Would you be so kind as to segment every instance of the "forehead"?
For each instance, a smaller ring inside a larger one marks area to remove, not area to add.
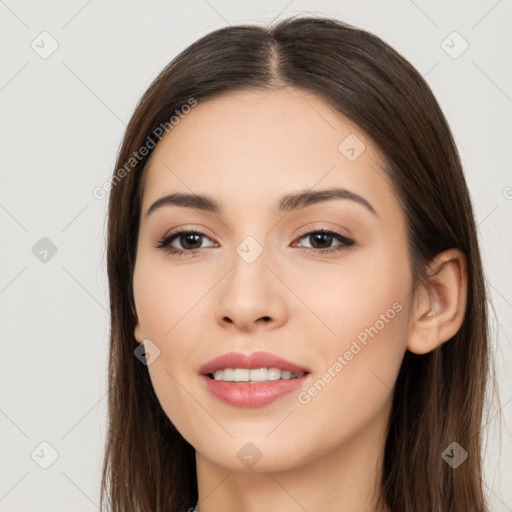
[[[365,133],[322,99],[311,93],[293,88],[285,88],[274,90],[253,90],[230,92],[216,98],[201,102],[182,118],[158,144],[146,166],[143,207],[146,212],[150,202],[172,191],[202,193],[206,192],[227,203],[235,201],[246,206],[253,202],[260,205],[286,193],[309,188],[343,187],[363,196],[393,202],[393,195],[378,152]]]

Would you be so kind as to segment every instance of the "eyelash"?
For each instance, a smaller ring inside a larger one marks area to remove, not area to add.
[[[172,233],[163,237],[155,246],[158,249],[165,250],[167,253],[179,256],[192,255],[198,253],[202,249],[183,250],[172,247],[169,245],[177,238],[184,235],[194,234],[202,237],[209,238],[203,233],[194,229],[189,229]],[[348,238],[334,231],[323,229],[319,229],[320,230],[307,231],[299,235],[299,240],[307,236],[318,234],[324,234],[332,237],[341,243],[337,247],[326,249],[317,249],[305,247],[307,250],[316,254],[334,253],[355,245],[355,241]]]

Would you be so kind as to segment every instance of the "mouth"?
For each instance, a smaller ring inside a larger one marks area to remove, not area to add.
[[[281,378],[288,379],[293,375],[299,375],[303,373],[309,373],[311,369],[283,358],[274,354],[267,352],[259,351],[248,354],[236,352],[227,353],[217,357],[203,365],[199,370],[200,375],[212,375],[214,379],[218,376],[227,381],[233,376],[232,381],[239,379],[246,381],[255,380],[277,380]]]
[[[282,380],[291,380],[303,377],[305,375],[310,373],[306,371],[303,371],[296,373],[278,368],[263,368],[252,369],[244,368],[231,368],[219,369],[214,372],[205,375],[212,380],[235,383],[240,382],[253,384],[259,382],[270,382]]]
[[[199,371],[202,380],[208,392],[217,399],[225,403],[236,407],[247,408],[263,407],[303,387],[308,380],[311,373],[310,369],[267,352],[256,352],[249,354],[237,353],[233,352],[218,357],[202,366]]]

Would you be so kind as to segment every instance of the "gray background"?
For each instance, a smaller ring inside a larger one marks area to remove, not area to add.
[[[93,511],[98,509],[100,469],[106,423],[106,368],[109,318],[104,239],[106,200],[95,200],[91,191],[109,179],[125,126],[141,94],[172,57],[202,35],[228,24],[264,22],[302,11],[331,15],[378,34],[408,59],[426,77],[450,123],[463,160],[479,226],[484,259],[496,316],[492,323],[502,401],[489,410],[489,444],[485,455],[486,487],[496,511],[512,511],[512,488],[505,485],[512,477],[511,436],[512,410],[511,353],[512,285],[511,261],[512,251],[512,201],[511,146],[512,142],[511,3],[505,0],[429,2],[423,0],[373,1],[263,1],[195,0],[187,3],[83,0],[43,1],[0,0],[0,48],[1,160],[0,217],[2,231],[0,278],[1,329],[0,334],[0,511]],[[501,409],[502,445],[499,435]]]

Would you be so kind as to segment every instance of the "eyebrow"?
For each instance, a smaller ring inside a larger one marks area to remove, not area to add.
[[[376,216],[378,216],[375,210],[367,200],[355,193],[343,188],[330,188],[324,190],[312,191],[308,190],[286,195],[279,200],[278,209],[281,212],[287,212],[304,208],[313,204],[338,199],[347,199],[361,205]],[[156,210],[165,206],[173,205],[183,207],[201,210],[218,214],[222,213],[222,207],[217,201],[206,195],[182,193],[173,193],[164,196],[155,201],[149,208],[146,214],[146,217]]]

